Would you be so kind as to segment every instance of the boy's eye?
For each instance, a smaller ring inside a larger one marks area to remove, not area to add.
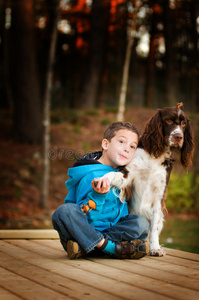
[[[131,146],[132,149],[136,149],[135,146]]]
[[[123,143],[125,142],[121,140],[118,142]]]
[[[167,119],[166,122],[168,125],[172,125],[173,124],[173,120],[169,119]]]
[[[184,127],[186,126],[186,123],[183,119],[181,122],[181,126]]]

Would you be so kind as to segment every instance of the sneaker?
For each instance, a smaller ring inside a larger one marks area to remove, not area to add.
[[[133,240],[129,242],[128,241],[116,242],[116,255],[113,256],[116,258],[121,258],[126,259],[124,258],[130,259],[128,258],[135,259],[139,259],[143,257],[149,253],[149,247],[148,242],[139,240]]]
[[[67,249],[68,257],[70,260],[75,259],[76,259],[83,256],[85,254],[84,250],[81,249],[78,243],[72,240],[69,240],[67,243]]]

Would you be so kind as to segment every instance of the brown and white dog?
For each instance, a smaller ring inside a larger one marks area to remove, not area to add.
[[[193,137],[189,119],[185,113],[180,108],[183,103],[178,103],[175,107],[171,107],[160,109],[147,123],[132,161],[120,172],[111,172],[103,176],[109,178],[111,185],[121,189],[130,188],[132,193],[129,202],[129,206],[130,212],[145,216],[150,221],[150,235],[149,239],[150,251],[150,255],[157,256],[162,256],[165,254],[159,243],[159,236],[163,226],[164,216],[163,211],[164,207],[164,200],[173,162],[172,152],[180,152],[182,166],[187,169],[191,164],[194,147]]]

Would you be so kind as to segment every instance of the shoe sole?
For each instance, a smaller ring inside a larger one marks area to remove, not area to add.
[[[133,254],[131,258],[138,259],[139,259],[145,256],[149,253],[149,246],[148,242],[146,242],[142,244],[139,246],[138,244],[138,252]]]
[[[82,256],[81,250],[79,250],[79,247],[77,243],[72,241],[68,241],[67,244],[67,248],[68,258],[72,260],[73,259],[75,259]]]

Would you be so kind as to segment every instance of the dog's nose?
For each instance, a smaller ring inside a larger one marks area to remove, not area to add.
[[[177,141],[181,141],[182,139],[182,135],[178,133],[174,135],[175,140]]]

